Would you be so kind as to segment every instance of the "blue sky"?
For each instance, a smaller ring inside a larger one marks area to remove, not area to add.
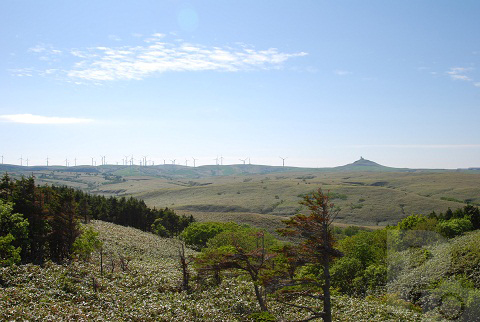
[[[216,157],[223,157],[223,164],[234,164],[247,157],[255,164],[282,165],[281,157],[287,157],[286,165],[316,167],[336,166],[352,162],[361,156],[388,166],[419,168],[455,168],[480,166],[480,18],[480,1],[384,1],[161,1],[41,1],[3,0],[0,5],[0,151],[5,163],[19,164],[29,158],[29,165],[52,164],[74,164],[91,164],[92,157],[99,165],[104,154],[108,163],[122,163],[125,156],[133,156],[137,165],[144,156],[156,164],[175,162],[192,165],[192,157],[198,158],[197,165],[214,164]]]

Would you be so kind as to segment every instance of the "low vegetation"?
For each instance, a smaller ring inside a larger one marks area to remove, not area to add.
[[[150,208],[141,200],[87,195],[67,187],[39,187],[34,184],[33,178],[13,180],[4,175],[0,189],[0,320],[104,320],[213,321],[288,321],[321,318],[325,321],[392,321],[451,320],[474,321],[480,316],[480,209],[471,203],[457,209],[406,216],[397,224],[374,230],[351,226],[342,228],[331,226],[339,209],[328,200],[343,201],[343,194],[318,191],[303,197],[306,215],[298,214],[283,222],[282,241],[261,228],[230,222],[194,222],[190,216],[178,216],[169,208],[160,209]],[[350,203],[365,204],[367,198],[350,199]]]

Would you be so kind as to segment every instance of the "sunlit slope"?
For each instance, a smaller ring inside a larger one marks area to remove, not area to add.
[[[463,206],[465,200],[475,203],[480,203],[480,175],[456,172],[434,173],[382,172],[316,173],[287,173],[271,175],[261,175],[214,177],[194,180],[173,180],[143,177],[134,177],[122,183],[102,186],[103,192],[118,191],[144,199],[149,206],[168,207],[192,213],[252,213],[285,216],[302,211],[298,203],[303,195],[319,187],[334,193],[333,203],[341,209],[338,218],[339,222],[367,225],[379,225],[394,224],[400,219],[412,213],[444,212],[449,207],[453,209]]]
[[[480,204],[480,171],[426,170],[401,169],[387,167],[362,158],[353,163],[333,168],[309,168],[277,167],[248,164],[189,167],[171,164],[150,166],[136,166],[104,165],[96,167],[49,167],[48,171],[8,165],[0,165],[14,171],[9,173],[16,176],[35,174],[37,184],[67,185],[93,193],[111,196],[132,196],[144,199],[149,206],[170,207],[182,213],[192,214],[200,220],[238,220],[249,217],[248,223],[253,223],[255,215],[261,215],[261,221],[267,223],[269,218],[289,216],[302,210],[298,202],[304,194],[320,187],[335,194],[332,202],[341,209],[336,222],[352,224],[379,226],[391,224],[412,213],[445,212],[449,207],[453,209],[464,206],[466,202]]]

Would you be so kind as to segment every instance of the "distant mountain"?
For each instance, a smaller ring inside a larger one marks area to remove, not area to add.
[[[375,172],[390,172],[394,171],[396,172],[413,171],[415,170],[404,168],[396,168],[384,166],[370,160],[364,159],[362,156],[360,159],[352,163],[345,165],[333,168],[331,169],[337,172],[338,171],[350,172],[351,171],[356,172],[360,171]]]
[[[236,176],[260,174],[273,174],[299,172],[307,172],[311,173],[320,172],[326,173],[331,172],[431,172],[466,171],[476,171],[476,168],[452,170],[432,169],[416,169],[388,167],[362,157],[352,163],[340,166],[328,168],[310,168],[258,165],[254,164],[216,165],[207,165],[195,167],[188,166],[167,164],[151,166],[127,165],[75,166],[70,167],[60,166],[29,166],[31,167],[5,164],[0,164],[0,172],[6,172],[17,173],[23,175],[29,175],[35,172],[51,172],[51,171],[68,173],[75,172],[120,176],[124,177],[141,176],[161,177],[171,179],[178,178],[199,178],[225,176]]]

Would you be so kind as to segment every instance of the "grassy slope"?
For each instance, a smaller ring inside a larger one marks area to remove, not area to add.
[[[300,195],[311,191],[319,187],[343,195],[346,199],[337,199],[333,202],[341,208],[337,222],[362,225],[379,225],[394,224],[404,217],[414,213],[444,212],[448,207],[455,209],[465,204],[441,199],[446,197],[460,200],[471,199],[475,202],[480,202],[480,175],[455,172],[437,173],[360,172],[340,173],[305,173],[286,173],[271,175],[257,175],[204,178],[193,180],[173,180],[145,177],[141,180],[134,178],[123,183],[103,186],[103,191],[124,190],[129,194],[144,199],[148,205],[159,207],[167,206],[191,214],[202,220],[218,218],[218,213],[227,218],[238,218],[240,213],[268,215],[259,217],[275,220],[275,216],[287,216],[302,210],[299,207]]]
[[[67,168],[57,167],[57,171],[34,171],[38,183],[65,184],[100,194],[120,196],[134,196],[144,199],[149,206],[170,207],[181,213],[193,214],[198,220],[232,220],[254,224],[265,227],[301,210],[298,203],[300,199],[299,195],[309,192],[319,187],[345,196],[347,198],[334,200],[335,204],[341,208],[337,223],[371,226],[394,224],[404,217],[413,213],[443,212],[449,207],[453,209],[464,206],[462,200],[469,199],[475,203],[480,203],[480,175],[478,171],[428,171],[388,168],[367,160],[359,160],[351,164],[335,168],[311,169],[272,167],[255,165],[204,166],[195,168],[176,165],[166,165],[145,167],[111,166],[88,167],[89,171],[97,170],[101,173],[65,172]],[[124,175],[125,182],[115,181],[112,175]],[[72,171],[82,169],[71,167]]]
[[[97,320],[120,321],[124,320],[147,321],[233,321],[244,320],[248,314],[258,309],[251,286],[248,282],[240,279],[225,279],[220,287],[212,288],[204,287],[191,294],[178,291],[180,274],[177,266],[176,257],[178,241],[162,238],[133,229],[97,221],[92,223],[104,242],[104,276],[99,275],[99,259],[96,255],[90,263],[74,262],[69,266],[64,266],[48,263],[43,268],[31,265],[9,268],[0,268],[0,320]],[[334,320],[339,321],[421,321],[423,316],[404,309],[343,296],[333,297]],[[269,309],[278,317],[288,320],[295,320],[304,317],[298,311],[280,307],[272,302]],[[121,271],[119,261],[120,255],[129,259],[128,270]],[[94,291],[93,285],[94,281],[98,284],[98,290]],[[113,274],[111,260],[115,262]]]

